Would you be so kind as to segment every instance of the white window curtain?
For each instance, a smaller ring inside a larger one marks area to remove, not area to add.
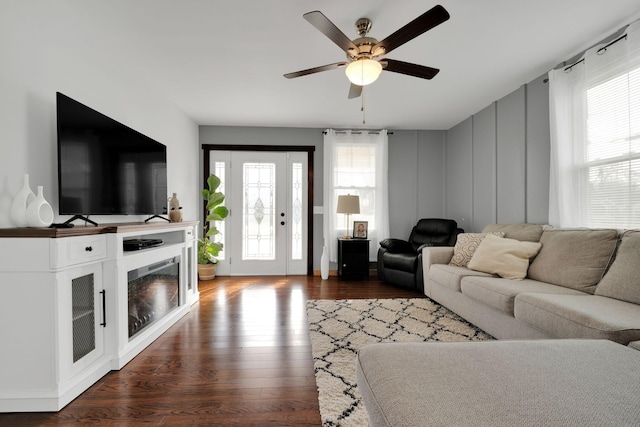
[[[336,213],[338,195],[358,195],[360,199],[360,214],[354,214],[349,217],[349,232],[352,232],[353,221],[367,221],[370,252],[369,257],[370,261],[375,261],[379,242],[388,237],[389,231],[388,198],[388,138],[386,129],[378,132],[358,131],[338,131],[327,129],[324,138],[324,201],[323,230],[324,244],[327,248],[330,262],[337,262],[337,238],[346,234],[347,228],[345,215]]]
[[[605,48],[605,43],[586,52],[580,62],[569,67],[553,70],[549,73],[550,89],[551,157],[549,223],[559,227],[590,227],[635,228],[640,227],[640,22],[635,22],[626,28],[626,37]]]

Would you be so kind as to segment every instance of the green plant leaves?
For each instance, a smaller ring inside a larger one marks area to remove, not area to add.
[[[212,174],[208,177],[207,182],[207,184],[210,192],[215,192],[219,186],[221,182],[220,178],[213,174]]]
[[[206,264],[210,263],[215,264],[217,263],[217,259],[215,258],[223,248],[223,244],[220,242],[216,242],[212,241],[209,237],[198,239],[198,264]]]
[[[202,189],[202,196],[206,203],[207,213],[203,227],[204,237],[198,240],[198,262],[202,264],[212,263],[216,265],[217,261],[216,257],[223,248],[223,243],[213,241],[209,238],[220,233],[215,224],[216,221],[222,221],[228,216],[229,212],[225,206],[221,206],[225,199],[224,194],[216,191],[222,181],[212,173],[207,180],[208,188]]]

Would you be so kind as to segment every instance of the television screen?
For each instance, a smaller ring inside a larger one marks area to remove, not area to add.
[[[167,197],[166,146],[58,92],[57,97],[59,206],[59,215],[125,215],[144,214],[153,215],[166,213]]]

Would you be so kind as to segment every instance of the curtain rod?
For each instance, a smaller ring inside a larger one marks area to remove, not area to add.
[[[607,49],[609,47],[623,39],[627,39],[627,35],[626,33],[621,36],[610,42],[603,47],[597,50],[596,54],[600,55],[604,53]],[[573,67],[585,61],[584,57],[582,58],[576,62],[565,68],[564,69],[565,72],[570,72]],[[584,55],[585,51],[582,55]]]
[[[379,131],[368,131],[365,133],[372,134],[378,134],[381,132]],[[365,132],[361,131],[353,131],[350,133],[355,134],[361,134]],[[346,133],[349,131],[335,131],[335,133]],[[393,135],[393,132],[387,132],[387,135]],[[322,134],[325,135],[328,133],[326,131],[322,131]]]

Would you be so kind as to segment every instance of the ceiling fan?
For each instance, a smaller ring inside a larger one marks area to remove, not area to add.
[[[357,19],[355,26],[359,38],[351,40],[324,15],[319,11],[314,11],[304,14],[304,18],[343,50],[344,50],[348,60],[295,72],[284,74],[285,77],[290,79],[346,66],[346,73],[351,83],[348,98],[355,98],[360,96],[362,92],[362,87],[375,81],[383,70],[389,71],[425,79],[432,79],[440,70],[438,69],[386,58],[377,59],[449,19],[450,15],[442,5],[437,5],[381,41],[367,36],[373,23],[367,18]]]

